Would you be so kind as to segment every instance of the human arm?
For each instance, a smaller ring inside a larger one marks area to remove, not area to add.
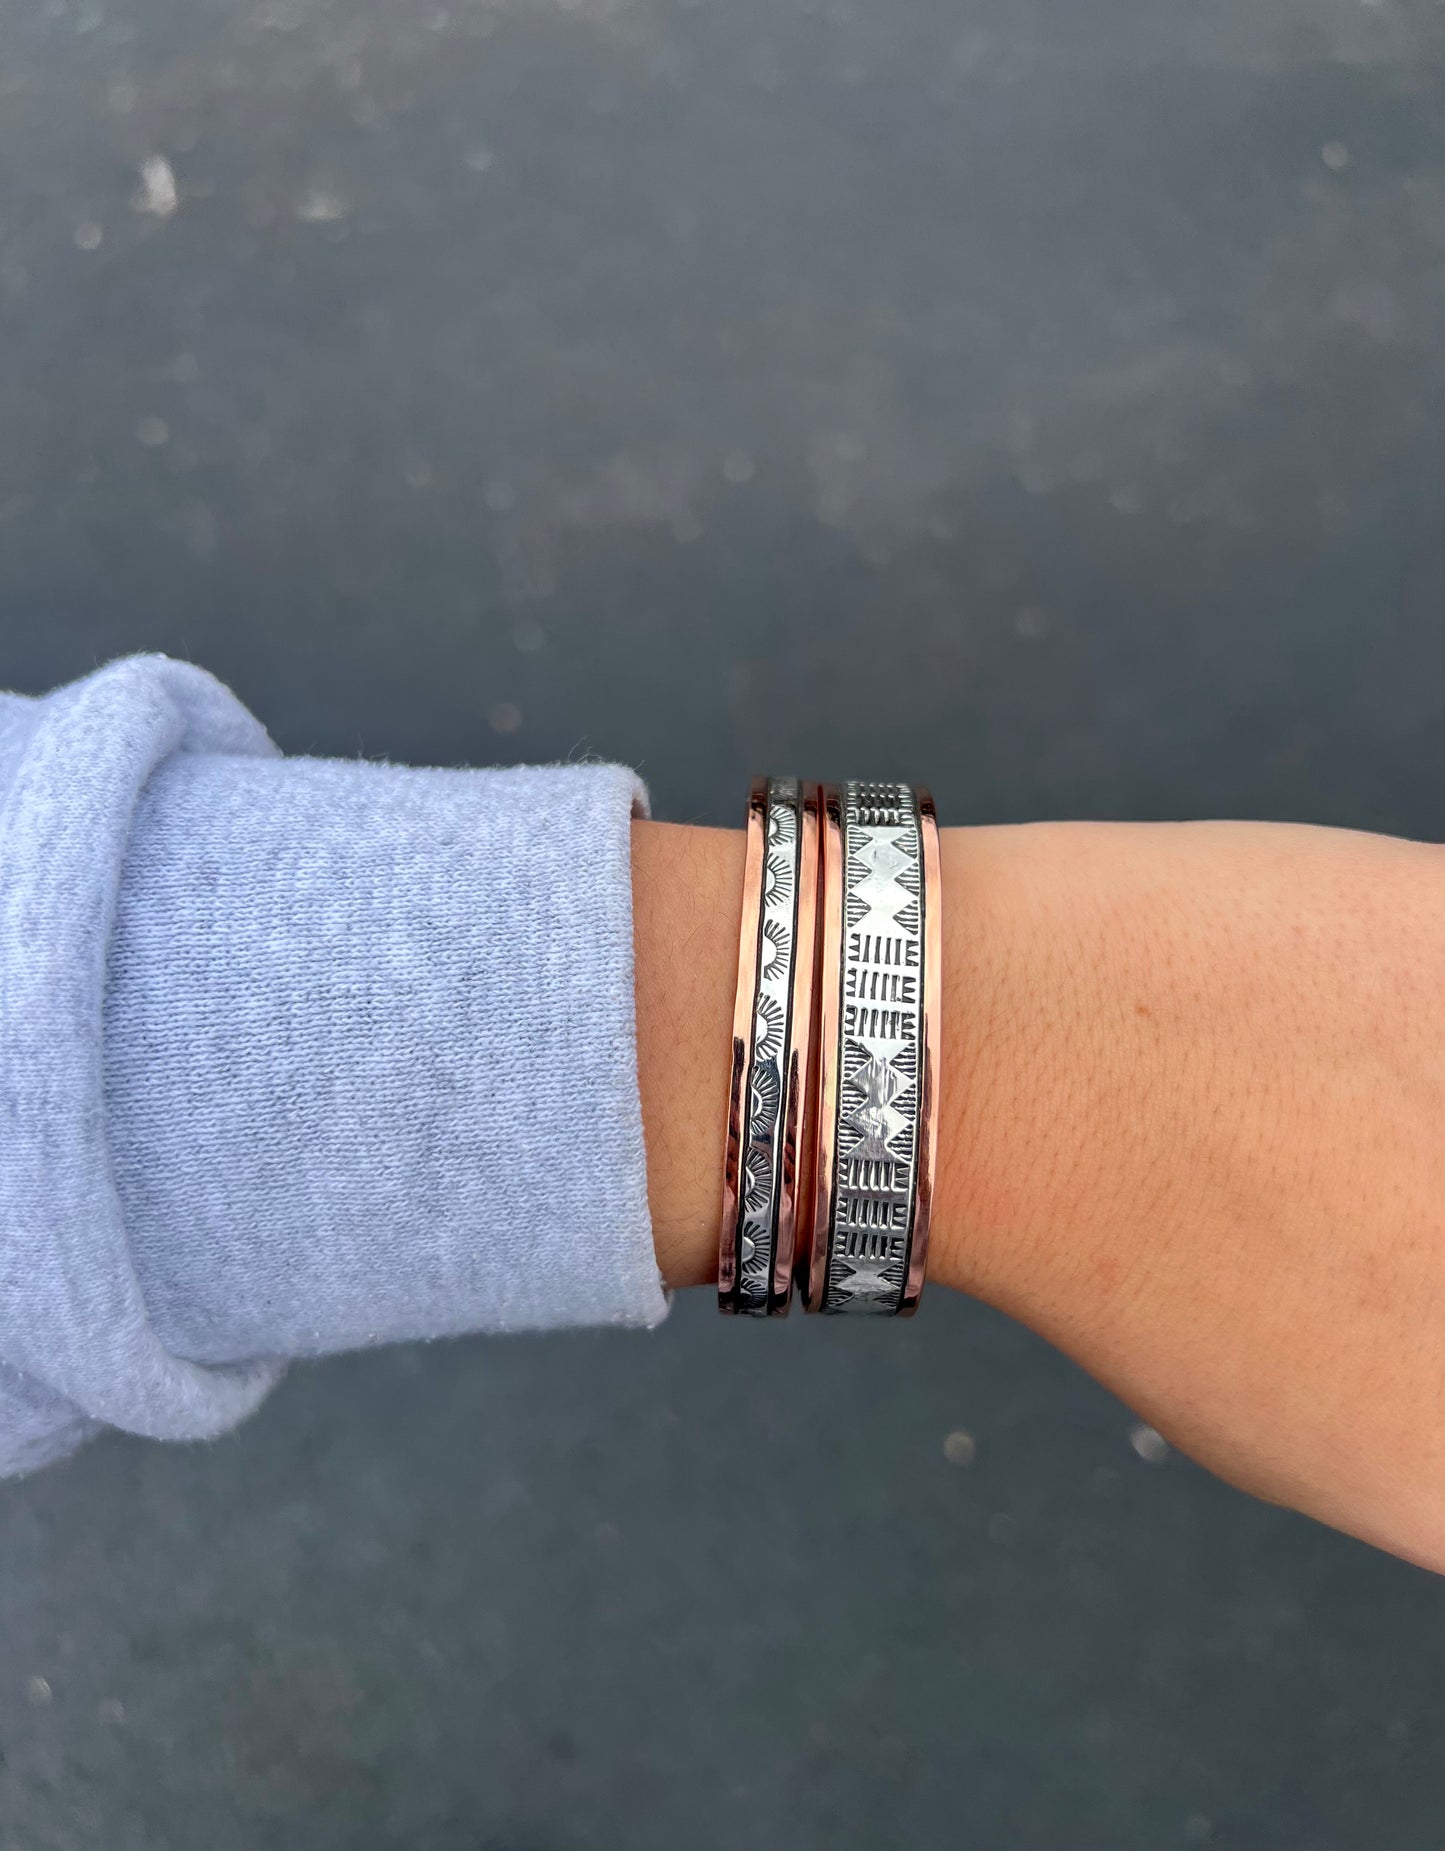
[[[942,831],[945,938],[942,1115],[929,1279],[975,1293],[1060,1346],[1181,1447],[1229,1480],[1445,1573],[1445,849],[1359,833],[1267,824],[1063,825]],[[740,832],[633,823],[639,1070],[657,1259],[671,1284],[698,1284],[712,1277],[741,872]]]
[[[631,822],[642,788],[623,766],[444,772],[344,761],[283,760],[235,698],[198,669],[141,657],[36,701],[0,696],[0,1472],[37,1466],[107,1424],[164,1438],[215,1435],[256,1405],[286,1359],[375,1341],[592,1322],[647,1325],[664,1313],[657,1271],[677,1286],[707,1279],[714,1263],[741,868],[741,833]],[[1234,1480],[1445,1570],[1445,879],[1441,849],[1340,832],[1228,825],[944,830],[944,1067],[932,1279],[978,1293],[1061,1345],[1173,1438]]]

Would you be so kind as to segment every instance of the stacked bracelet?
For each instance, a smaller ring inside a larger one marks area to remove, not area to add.
[[[749,801],[718,1274],[720,1310],[755,1315],[785,1315],[791,1299],[798,1206],[804,1182],[806,1095],[810,1062],[818,855],[818,787],[791,779],[755,779]]]
[[[719,1299],[723,1310],[762,1314],[786,1312],[795,1260],[808,1311],[908,1316],[917,1308],[925,1274],[937,1128],[941,957],[939,846],[933,801],[926,790],[901,784],[854,782],[824,787],[760,778],[750,796],[719,1266]]]
[[[822,944],[816,1193],[806,1302],[810,1311],[909,1315],[917,1308],[925,1275],[937,1118],[941,946],[937,825],[930,793],[904,785],[854,782],[825,791],[822,848]]]

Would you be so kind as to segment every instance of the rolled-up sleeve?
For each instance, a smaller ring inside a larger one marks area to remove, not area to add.
[[[209,1437],[236,1422],[264,1395],[287,1358],[400,1339],[581,1324],[652,1325],[667,1309],[653,1254],[636,1073],[629,821],[645,811],[646,791],[626,767],[594,764],[460,771],[282,757],[236,699],[203,671],[159,658],[132,658],[45,698],[0,703],[0,1470],[25,1470],[107,1424],[158,1437]]]

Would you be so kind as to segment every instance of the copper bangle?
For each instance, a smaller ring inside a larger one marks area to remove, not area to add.
[[[823,788],[820,846],[820,953],[815,1181],[804,1291],[808,1311],[910,1315],[917,1309],[925,1276],[937,1133],[941,991],[941,880],[936,815],[929,791],[898,784],[852,782]]]
[[[798,1204],[812,1180],[805,1174],[808,1082],[811,1044],[818,854],[819,787],[792,779],[754,779],[749,799],[718,1265],[719,1308],[725,1312],[764,1316],[786,1314],[792,1296]]]

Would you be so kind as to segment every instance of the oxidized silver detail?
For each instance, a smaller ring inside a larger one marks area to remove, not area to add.
[[[855,782],[842,784],[842,941],[839,960],[838,1067],[832,1203],[824,1287],[820,1311],[893,1315],[900,1307],[907,1278],[916,1202],[924,1021],[923,846],[917,799],[907,784]]]
[[[770,1308],[770,1283],[778,1221],[784,1141],[783,1106],[787,1060],[793,1039],[791,1013],[797,933],[800,840],[800,782],[795,778],[769,778],[767,789],[766,828],[752,1053],[747,1079],[738,1232],[738,1258],[735,1309],[748,1315],[767,1315]]]

